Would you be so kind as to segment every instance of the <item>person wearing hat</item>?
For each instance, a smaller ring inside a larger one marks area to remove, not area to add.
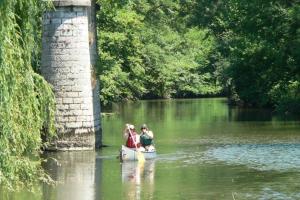
[[[152,131],[148,129],[147,125],[145,124],[144,123],[141,127],[141,131],[140,138],[141,146],[145,148],[146,151],[150,151],[154,150],[154,143],[153,141],[154,135]]]
[[[141,146],[140,141],[140,137],[137,133],[135,129],[134,125],[130,124],[126,124],[126,126],[124,132],[124,137],[126,140],[126,146],[130,148],[139,148]]]

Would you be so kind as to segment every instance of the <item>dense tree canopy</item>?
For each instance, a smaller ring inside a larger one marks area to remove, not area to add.
[[[100,79],[102,84],[101,99],[103,103],[125,99],[140,98],[188,97],[208,95],[220,95],[225,89],[230,96],[244,105],[265,106],[276,106],[286,111],[292,111],[299,103],[299,61],[300,21],[299,2],[282,0],[262,1],[231,0],[227,1],[219,0],[208,1],[202,0],[179,1],[174,0],[160,1],[144,0],[110,1],[102,0],[98,2],[101,6],[98,16],[98,20],[100,60]]]
[[[186,97],[218,94],[222,91],[222,87],[219,82],[210,63],[210,56],[215,52],[216,44],[214,37],[207,28],[187,27],[184,18],[180,16],[180,4],[176,1],[171,0],[165,1],[151,1],[147,0],[137,1],[120,1],[102,0],[97,2],[102,6],[97,15],[100,59],[100,82],[102,87],[101,96],[102,103],[126,99],[147,98]]]
[[[299,110],[300,90],[300,64],[299,60],[300,56],[300,5],[299,1],[286,1],[282,0],[262,1],[231,0],[227,1],[218,0],[209,1],[199,0],[201,1],[192,1],[184,4],[187,9],[183,10],[183,15],[187,16],[190,26],[206,27],[212,30],[218,41],[218,50],[222,56],[221,58],[229,62],[228,66],[224,72],[225,78],[229,80],[231,88],[245,104],[259,106],[268,106],[277,105],[279,109],[287,111]]]

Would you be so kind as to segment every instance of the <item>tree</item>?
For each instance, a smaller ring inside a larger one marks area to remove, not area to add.
[[[101,96],[102,103],[105,103],[127,99],[183,97],[220,94],[222,90],[219,79],[215,75],[214,65],[210,63],[211,57],[215,51],[215,42],[214,38],[208,29],[203,28],[191,28],[187,27],[186,21],[180,14],[181,8],[179,2],[171,0],[165,1],[155,1],[147,0],[139,1],[135,0],[133,1],[97,1],[101,5],[101,9],[98,13],[99,48],[100,56],[99,68],[100,74],[100,84],[102,85]]]
[[[295,88],[295,82],[299,82],[299,2],[278,0],[268,1],[245,1],[231,0],[227,1],[217,0],[208,2],[203,0],[198,1],[192,1],[183,3],[185,8],[182,13],[187,15],[189,24],[195,26],[206,27],[212,30],[217,39],[218,47],[221,56],[220,59],[224,58],[229,62],[224,74],[230,84],[229,87],[233,88],[239,97],[246,105],[263,106],[271,106],[275,105],[280,107],[281,101],[286,98],[286,88],[290,87]],[[187,14],[190,8],[193,14]],[[297,98],[292,101],[300,103]],[[298,89],[292,90],[297,94]]]
[[[14,1],[4,0],[0,4],[0,102],[0,184],[13,188],[15,188],[15,184],[20,185],[25,183],[28,187],[39,178],[46,178],[41,167],[41,161],[33,156],[38,154],[43,143],[41,137],[43,135],[49,136],[54,135],[54,96],[50,87],[42,77],[34,72],[33,68],[37,68],[32,65],[38,63],[35,55],[39,55],[39,44],[35,41],[40,41],[41,21],[41,12],[48,5],[37,0],[18,0]]]

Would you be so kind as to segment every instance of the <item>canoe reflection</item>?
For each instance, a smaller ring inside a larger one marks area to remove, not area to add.
[[[123,162],[122,165],[122,178],[123,188],[125,189],[123,193],[126,193],[122,196],[126,197],[131,200],[136,199],[136,200],[143,199],[151,199],[153,196],[154,187],[155,167],[155,160],[147,160],[146,162],[142,164],[137,162]]]

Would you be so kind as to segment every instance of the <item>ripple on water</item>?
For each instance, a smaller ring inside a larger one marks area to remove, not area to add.
[[[212,159],[225,162],[232,165],[244,165],[254,169],[263,171],[267,170],[286,171],[300,171],[300,144],[238,144],[232,144],[230,145],[226,145],[219,147],[212,148],[206,151],[204,155],[207,159]]]

